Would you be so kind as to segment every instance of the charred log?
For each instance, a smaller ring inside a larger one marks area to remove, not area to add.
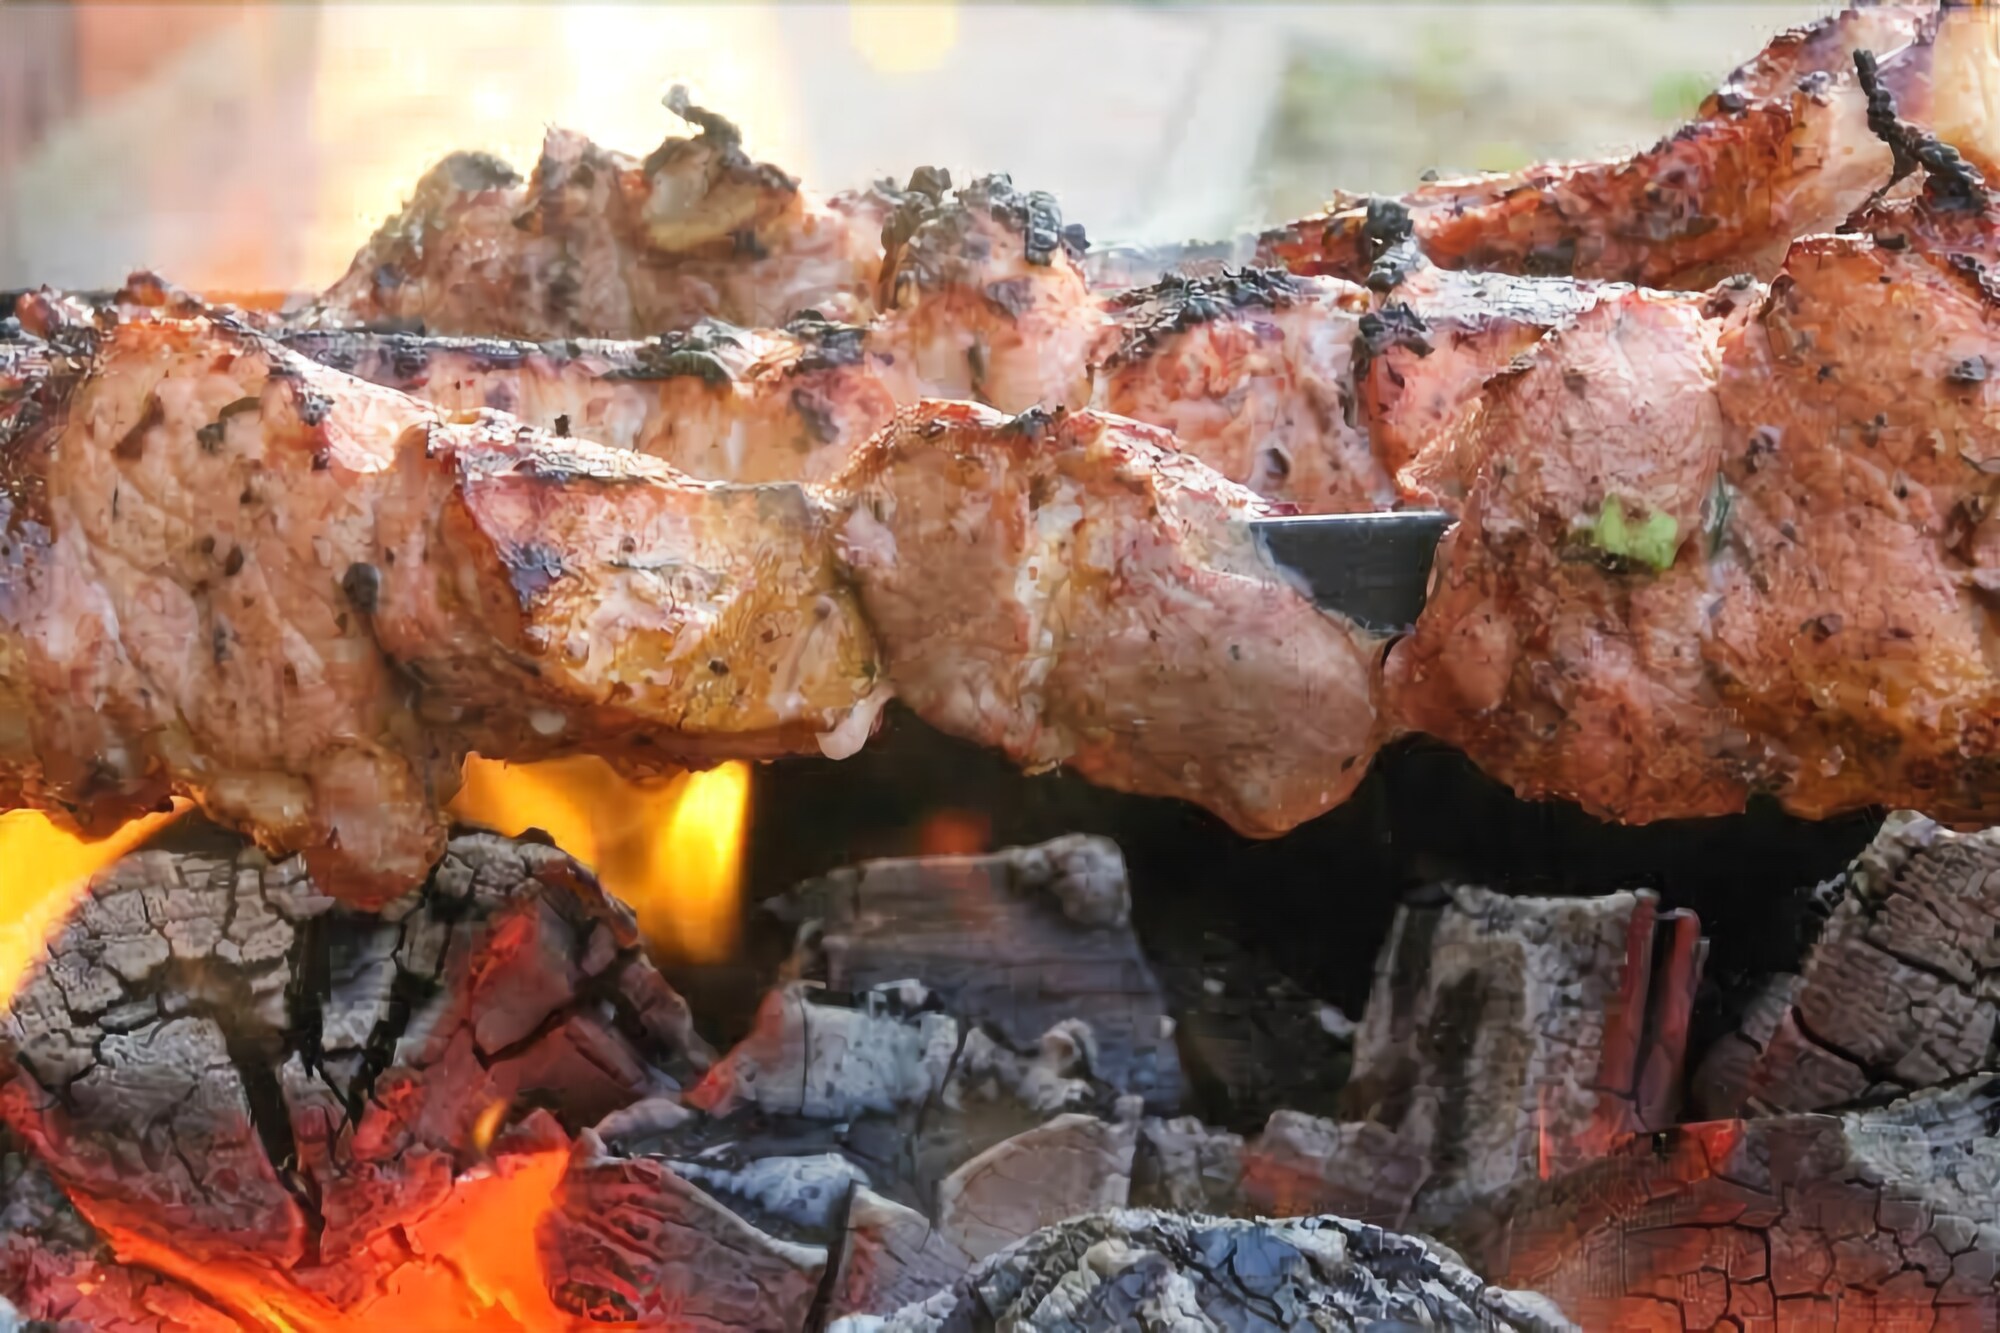
[[[1896,1096],[1992,1068],[1996,1020],[2000,1014],[2000,830],[1959,836],[1918,815],[1895,815],[1847,871],[1817,892],[1826,914],[1796,973],[1773,976],[1747,1007],[1736,1032],[1719,1039],[1705,1055],[1694,1084],[1700,1111],[1711,1116],[1828,1109],[1856,1101]]]
[[[226,1298],[238,1316],[256,1322],[258,1299],[310,1319],[373,1308],[416,1269],[435,1279],[451,1261],[413,1240],[467,1202],[466,1178],[510,1173],[482,1166],[489,1154],[547,1158],[557,1175],[570,1135],[615,1110],[675,1089],[710,1060],[678,998],[641,955],[631,917],[566,856],[546,846],[480,835],[457,838],[425,886],[377,914],[345,909],[317,891],[297,861],[273,865],[258,852],[198,834],[180,849],[139,852],[100,876],[6,1015],[0,1114],[120,1254],[172,1270],[260,1273],[255,1301],[239,1283]]]
[[[1610,1156],[1546,1183],[1531,1182],[1491,1209],[1464,1217],[1448,1234],[1478,1270],[1496,1282],[1534,1286],[1586,1327],[1642,1331],[1720,1326],[1761,1327],[1983,1329],[2000,1319],[2000,1077],[1985,1075],[1878,1108],[1843,1115],[1803,1114],[1695,1125],[1634,1138]]]
[[[1524,1178],[1556,1174],[1599,1156],[1622,1133],[1672,1124],[1701,945],[1691,913],[1659,913],[1651,893],[1619,893],[1591,899],[1514,898],[1462,887],[1435,905],[1404,908],[1378,961],[1375,986],[1357,1036],[1354,1075],[1345,1093],[1349,1116],[1393,1130],[1394,1152],[1379,1136],[1348,1129],[1345,1150],[1371,1177],[1408,1179],[1397,1157],[1417,1158],[1424,1181],[1415,1216],[1438,1217]]]

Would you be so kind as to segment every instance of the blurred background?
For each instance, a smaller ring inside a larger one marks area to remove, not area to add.
[[[564,124],[638,154],[680,126],[658,102],[673,81],[742,125],[751,151],[827,193],[926,164],[1012,172],[1018,184],[1052,190],[1098,240],[1169,240],[1211,235],[1311,210],[1330,188],[1402,190],[1423,172],[1491,169],[1639,146],[1683,118],[1726,71],[1780,29],[1831,8],[1783,0],[1741,5],[1602,0],[1597,4],[1079,5],[918,4],[854,5],[42,5],[0,0],[0,285],[108,285],[139,265],[198,289],[302,291],[324,287],[430,163],[452,148],[486,148],[530,167],[545,124]]]

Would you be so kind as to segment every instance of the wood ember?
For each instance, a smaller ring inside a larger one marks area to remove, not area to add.
[[[1069,1112],[997,1144],[957,1168],[937,1189],[937,1218],[947,1241],[973,1258],[982,1258],[1056,1221],[1081,1213],[1123,1207],[1129,1199],[1140,1102],[1131,1097],[1115,1122]]]
[[[1821,1109],[1906,1093],[1991,1067],[2000,987],[2000,829],[1959,836],[1918,815],[1893,815],[1848,871],[1822,890],[1832,907],[1798,974],[1775,977],[1747,1010],[1737,1032],[1720,1039],[1705,1056],[1696,1083],[1703,1113],[1717,1116]]]
[[[929,998],[921,986],[869,989],[851,1006],[816,988],[796,983],[773,989],[760,1007],[751,1033],[708,1071],[707,1077],[687,1094],[686,1103],[720,1118],[743,1106],[815,1120],[845,1120],[869,1112],[890,1114],[920,1106],[940,1093],[958,1047],[959,1027],[950,1016],[925,1008]]]
[[[1385,1226],[1397,1226],[1409,1213],[1419,1187],[1425,1183],[1429,1164],[1408,1141],[1382,1124],[1370,1121],[1338,1122],[1282,1110],[1273,1114],[1262,1133],[1244,1147],[1240,1166],[1241,1180],[1236,1210],[1262,1216],[1294,1216],[1331,1213]]]
[[[1234,1333],[1286,1333],[1298,1329],[1414,1328],[1485,1333],[1536,1333],[1573,1327],[1542,1299],[1491,1286],[1426,1242],[1332,1216],[1273,1222],[1188,1217],[1145,1210],[1120,1210],[1065,1220],[987,1258],[950,1289],[885,1318],[856,1317],[838,1321],[828,1333],[985,1333],[1032,1328],[1038,1333],[1116,1333],[1135,1328],[1229,1329]]]
[[[478,1122],[501,1138],[536,1105],[553,1147],[608,1112],[675,1089],[710,1060],[677,997],[641,955],[631,916],[564,855],[545,846],[476,834],[455,839],[427,884],[379,915],[348,910],[317,893],[296,861],[276,865],[235,843],[140,852],[101,875],[5,1016],[0,1115],[119,1249],[155,1248],[199,1265],[254,1265],[312,1309],[351,1310],[379,1297],[401,1263],[417,1261],[404,1241],[449,1201],[461,1173],[482,1157]]]
[[[235,1319],[191,1289],[153,1271],[120,1263],[100,1236],[78,1212],[40,1164],[13,1150],[0,1157],[0,1291],[0,1329],[12,1330],[31,1320],[29,1327],[80,1333],[98,1329],[117,1329],[125,1333],[230,1333],[238,1327]]]
[[[918,978],[964,1025],[988,1027],[1004,1043],[1025,1050],[1057,1024],[1081,1021],[1093,1031],[1092,1072],[1118,1092],[1141,1095],[1154,1112],[1171,1112],[1182,1100],[1181,1074],[1165,1000],[1130,927],[1130,893],[1125,864],[1116,844],[1098,836],[1072,835],[990,854],[871,861],[801,885],[780,908],[802,922],[802,970],[836,990],[859,991],[906,978]]]
[[[1715,1327],[1968,1330],[1994,1328],[2000,1313],[2000,1076],[1984,1075],[1883,1106],[1841,1115],[1814,1113],[1702,1124],[1636,1137],[1613,1155],[1553,1181],[1529,1183],[1489,1211],[1470,1214],[1448,1236],[1477,1268],[1497,1282],[1534,1286],[1586,1327],[1636,1331]]]
[[[929,1216],[862,1187],[849,1193],[844,1236],[830,1290],[829,1309],[842,1315],[887,1315],[951,1286],[971,1264],[971,1257],[953,1243]]]
[[[543,1220],[540,1235],[542,1261],[556,1306],[587,1323],[618,1323],[681,1333],[746,1333],[750,1330],[804,1330],[828,1257],[824,1249],[777,1240],[747,1222],[660,1160],[607,1156],[592,1134],[585,1134],[564,1178],[560,1207]]]
[[[919,982],[905,979],[850,996],[794,981],[767,995],[751,1032],[683,1100],[706,1115],[659,1134],[612,1138],[621,1150],[739,1170],[758,1157],[837,1153],[887,1198],[935,1214],[939,1188],[974,1157],[1064,1114],[1116,1119],[1117,1091],[1094,1075],[1095,1035],[1086,1023],[1065,1019],[1022,1051],[936,1010],[940,999]],[[780,1235],[820,1240],[752,1207],[751,1214]]]
[[[1447,1217],[1472,1200],[1495,1193],[1524,1177],[1555,1175],[1599,1155],[1621,1134],[1672,1123],[1700,952],[1697,923],[1687,912],[1658,913],[1652,894],[1628,892],[1580,899],[1517,898],[1462,886],[1436,904],[1404,906],[1378,961],[1375,983],[1356,1039],[1354,1073],[1346,1094],[1348,1118],[1375,1122],[1394,1132],[1401,1152],[1426,1164],[1416,1217]],[[1354,1162],[1372,1171],[1385,1143],[1356,1131]]]

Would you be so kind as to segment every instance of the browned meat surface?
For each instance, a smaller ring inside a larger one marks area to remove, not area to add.
[[[1867,128],[1866,100],[1853,73],[1853,52],[1866,49],[1884,57],[1884,77],[1906,116],[1939,130],[1975,156],[2000,148],[1991,99],[2000,94],[1991,74],[1994,17],[1975,6],[1941,10],[1935,3],[1864,3],[1777,38],[1704,102],[1696,119],[1642,153],[1609,161],[1539,165],[1519,172],[1428,184],[1403,197],[1424,253],[1443,267],[1630,281],[1656,287],[1703,287],[1738,272],[1771,273],[1792,238],[1833,229],[1887,177],[1891,155]],[[1259,259],[1300,270],[1362,279],[1377,256],[1366,206],[1352,197],[1336,199],[1326,213],[1272,231],[1258,244]]]
[[[1949,819],[1990,821],[2000,814],[2000,408],[1987,368],[2000,366],[2000,290],[1992,265],[2000,256],[1993,213],[1927,205],[1874,215],[1857,235],[1815,238],[1798,245],[1753,319],[1725,340],[1720,395],[1731,428],[1722,453],[1723,474],[1736,493],[1708,651],[1721,689],[1751,730],[1784,737],[1788,803],[1810,816],[1880,800],[1909,804]]]
[[[1466,273],[1424,265],[1407,275],[1379,305],[1361,338],[1365,360],[1356,379],[1373,454],[1404,498],[1457,511],[1464,499],[1466,480],[1456,472],[1458,445],[1485,402],[1484,385],[1553,330],[1560,328],[1608,294],[1604,287],[1569,280]]]
[[[1634,821],[1731,811],[1745,800],[1748,776],[1738,757],[1711,751],[1735,726],[1709,680],[1701,649],[1710,590],[1706,554],[1724,426],[1716,393],[1717,327],[1690,303],[1629,290],[1608,296],[1539,346],[1528,366],[1488,382],[1475,420],[1459,444],[1460,466],[1473,477],[1461,519],[1439,551],[1434,590],[1414,636],[1395,646],[1387,675],[1392,709],[1401,722],[1456,743],[1525,796],[1565,796],[1602,815]]]
[[[883,314],[867,325],[838,324],[809,312],[774,330],[745,329],[711,320],[647,341],[571,340],[534,345],[491,337],[454,339],[321,330],[288,333],[289,345],[321,362],[451,409],[494,408],[548,429],[651,454],[705,480],[824,480],[839,472],[853,448],[890,421],[898,407],[926,397],[973,398],[1007,408],[1083,406],[1090,398],[1092,357],[1105,336],[1106,316],[1081,276],[1081,233],[1062,226],[1052,198],[1015,190],[1005,177],[985,178],[953,193],[942,173],[920,172],[888,227],[892,247],[881,277]]]
[[[1572,797],[1607,815],[1633,821],[1736,809],[1749,790],[1773,790],[1791,809],[1815,817],[1866,804],[1908,805],[1952,821],[2000,818],[2000,456],[1989,368],[2000,364],[2000,239],[1983,185],[1945,154],[1918,200],[1871,209],[1854,233],[1799,242],[1769,289],[1724,289],[1698,306],[1634,293],[1604,300],[1536,348],[1521,369],[1490,381],[1456,459],[1469,484],[1462,523],[1441,550],[1435,595],[1415,634],[1391,651],[1385,694],[1398,720],[1449,739],[1522,792]]]
[[[1359,512],[1391,506],[1396,498],[1391,471],[1372,444],[1356,393],[1356,346],[1370,301],[1364,290],[1336,280],[1296,278],[1276,270],[1243,270],[1203,280],[1171,279],[1115,300],[1116,337],[1097,365],[1092,406],[1170,429],[1180,450],[1268,498],[1289,503],[1308,513]]]
[[[851,497],[839,540],[901,698],[934,726],[997,746],[1031,770],[1063,765],[1118,789],[1197,800],[1247,834],[1277,834],[1339,803],[1358,782],[1380,737],[1372,684],[1379,645],[1320,612],[1263,561],[1242,521],[1264,511],[1257,497],[1178,455],[1165,432],[1092,412],[1009,417],[967,404],[923,404],[863,448],[844,483]]]
[[[905,401],[921,396],[977,400],[1013,413],[1039,407],[1081,406],[1089,394],[1088,369],[1105,321],[1080,265],[1087,242],[1081,225],[1064,224],[1052,195],[1017,190],[1006,175],[984,177],[953,193],[946,175],[925,169],[916,173],[883,237],[887,248],[878,299],[889,349],[913,393]]]
[[[26,313],[59,343],[0,342],[0,690],[0,789],[17,802],[105,821],[179,792],[278,851],[302,850],[343,894],[370,900],[414,882],[436,858],[459,757],[469,745],[500,757],[591,750],[637,764],[859,744],[880,698],[871,640],[833,566],[819,503],[799,488],[702,486],[643,456],[543,436],[501,416],[453,417],[307,362],[255,335],[199,319],[128,318],[102,333],[62,326],[62,311],[42,301]]]
[[[672,97],[668,104],[701,129],[693,138],[669,138],[642,162],[571,132],[552,128],[530,180],[488,154],[456,153],[426,173],[402,212],[382,226],[308,318],[324,326],[397,324],[444,334],[485,334],[520,338],[629,337],[682,329],[710,316],[745,325],[777,325],[806,308],[850,319],[868,314],[881,265],[880,230],[894,206],[893,192],[874,190],[819,201],[781,171],[749,159],[732,124]]]
[[[456,412],[491,408],[552,432],[653,455],[701,479],[751,482],[786,480],[824,481],[842,470],[853,446],[889,422],[901,402],[915,398],[902,358],[882,330],[801,318],[778,330],[747,330],[705,322],[692,332],[643,341],[580,340],[552,343],[318,331],[286,334],[286,345],[323,364]]]

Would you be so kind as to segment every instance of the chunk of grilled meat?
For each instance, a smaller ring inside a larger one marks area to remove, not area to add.
[[[2000,150],[2000,80],[1993,75],[1995,16],[1983,7],[1930,3],[1862,3],[1777,38],[1704,102],[1695,119],[1642,153],[1608,161],[1533,166],[1521,171],[1425,185],[1400,199],[1423,253],[1442,267],[1629,281],[1655,287],[1700,288],[1741,271],[1769,275],[1793,238],[1834,229],[1888,177],[1892,154],[1869,130],[1868,99],[1853,73],[1853,53],[1864,49],[1882,55],[1884,80],[1904,113],[1988,163]],[[1258,261],[1362,280],[1379,257],[1381,209],[1353,196],[1337,198],[1325,213],[1273,230],[1258,241]]]
[[[94,826],[181,793],[276,851],[303,851],[336,892],[372,902],[421,878],[443,844],[442,815],[464,750],[523,758],[582,749],[635,767],[858,744],[881,698],[872,641],[832,560],[824,505],[799,487],[704,486],[640,455],[544,436],[496,414],[457,419],[318,366],[246,330],[203,318],[128,317],[101,329],[77,325],[51,301],[26,302],[25,323],[52,339],[0,342],[0,791],[9,802],[69,813]]]
[[[1930,143],[1933,172],[1920,199],[1870,208],[1852,233],[1800,241],[1768,291],[1739,287],[1699,306],[1635,293],[1604,299],[1486,388],[1461,445],[1460,474],[1470,478],[1461,523],[1440,549],[1435,593],[1416,630],[1388,658],[1387,705],[1400,720],[1453,742],[1523,793],[1569,796],[1610,817],[1638,820],[1736,810],[1750,791],[1765,790],[1808,817],[1869,804],[1911,805],[1951,822],[2000,819],[2000,440],[1989,368],[2000,364],[2000,222],[1980,180]]]
[[[774,325],[809,307],[836,317],[866,317],[881,270],[881,230],[896,202],[894,192],[878,189],[821,200],[804,193],[786,173],[747,157],[733,124],[693,105],[677,90],[667,104],[701,131],[691,138],[669,138],[642,161],[598,145],[578,133],[552,128],[529,181],[487,153],[454,153],[424,175],[403,211],[380,228],[306,319],[321,326],[396,325],[435,332],[525,338],[630,337],[681,329],[710,316],[748,325]]]
[[[1266,510],[1253,495],[1179,455],[1166,432],[1093,412],[1007,416],[968,404],[925,403],[860,449],[841,487],[850,496],[839,540],[901,699],[939,729],[997,746],[1030,770],[1064,765],[1115,789],[1196,800],[1247,834],[1280,834],[1346,798],[1381,738],[1373,686],[1380,643],[1321,613],[1263,559],[1244,521]]]

